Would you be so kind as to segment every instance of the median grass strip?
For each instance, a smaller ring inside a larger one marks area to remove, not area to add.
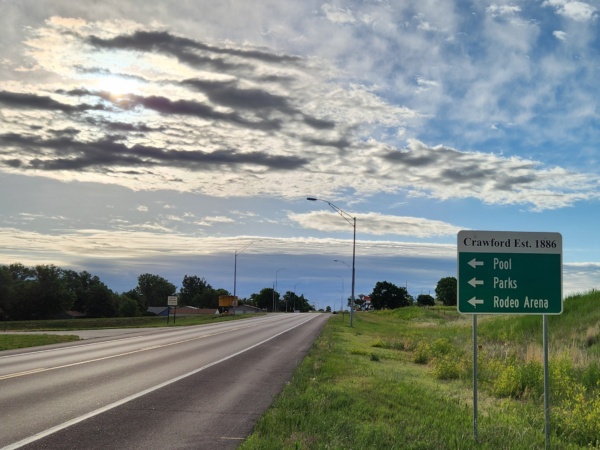
[[[28,335],[0,334],[0,350],[6,350],[23,348],[54,344],[76,341],[80,338],[75,335],[48,335],[44,334]]]
[[[472,418],[472,386],[471,317],[458,315],[454,309],[436,307],[431,309],[411,307],[392,311],[357,313],[353,329],[335,316],[331,318],[311,351],[273,406],[258,422],[253,433],[241,446],[242,450],[259,449],[536,449],[545,447],[542,372],[541,363],[538,357],[538,332],[541,341],[541,317],[518,316],[509,321],[503,317],[481,316],[482,329],[478,340],[484,345],[479,355],[480,374],[478,443],[474,441]],[[600,381],[597,350],[584,335],[579,343],[572,343],[572,334],[563,334],[562,329],[576,331],[592,327],[586,320],[572,321],[571,311],[590,308],[577,303],[597,302],[589,295],[567,301],[563,321],[553,317],[551,329],[551,344],[555,350],[551,354],[552,420],[551,448],[570,449],[599,448],[600,424]],[[561,349],[566,345],[586,354],[580,367],[561,356]],[[591,315],[590,323],[595,321],[596,315]]]
[[[212,315],[201,315],[176,317],[175,324],[172,315],[167,325],[167,317],[150,316],[126,318],[96,318],[30,321],[8,321],[2,322],[2,331],[18,331],[22,332],[33,331],[71,331],[93,329],[162,327],[178,327],[199,325],[254,317],[258,315],[239,314],[226,316]],[[79,340],[79,336],[73,335],[68,336],[33,334],[16,334],[4,333],[0,332],[0,350],[7,350],[67,342]]]
[[[173,315],[171,315],[167,324],[167,317],[149,316],[133,317],[99,318],[66,319],[60,320],[4,321],[0,327],[5,331],[61,331],[106,328],[129,328],[152,327],[176,327],[198,325],[254,317],[262,314],[252,314],[222,315],[208,314],[206,315],[194,315],[178,316],[174,319]]]

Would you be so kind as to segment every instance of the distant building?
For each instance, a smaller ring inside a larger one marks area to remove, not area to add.
[[[364,310],[369,310],[373,309],[371,299],[371,297],[367,295],[360,294],[359,297],[360,299],[364,301],[362,308]]]
[[[259,313],[261,312],[260,308],[255,307],[247,305],[239,305],[229,309],[230,314],[242,314],[255,313]]]
[[[203,314],[208,315],[215,314],[219,314],[218,309],[214,308],[199,308],[190,306],[174,307],[169,310],[168,305],[163,307],[148,307],[147,312],[160,316],[166,317],[170,313],[171,315],[184,316],[196,315]]]
[[[163,307],[149,307],[147,308],[147,312],[159,316],[163,317],[167,317],[167,316],[169,312],[169,307],[165,306]]]

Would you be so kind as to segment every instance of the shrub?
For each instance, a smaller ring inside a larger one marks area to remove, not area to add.
[[[433,375],[438,379],[444,380],[457,379],[459,378],[460,370],[460,359],[455,357],[452,355],[445,355],[438,357],[433,360]]]
[[[517,399],[527,398],[532,395],[539,398],[543,393],[543,368],[538,362],[534,361],[524,364],[515,359],[510,359],[503,364],[496,364],[495,366],[498,374],[496,378],[492,380],[492,393],[498,397],[509,397]]]
[[[518,367],[513,363],[505,365],[499,373],[497,378],[493,380],[492,389],[493,394],[499,397],[513,397],[517,398],[520,391],[520,377]]]
[[[414,363],[421,364],[426,364],[429,362],[431,355],[431,348],[430,344],[424,341],[420,341],[416,346],[413,352],[412,359]]]
[[[439,338],[434,341],[431,346],[431,352],[433,357],[438,357],[455,353],[455,350],[448,338]]]
[[[373,347],[397,350],[404,350],[405,346],[403,341],[391,339],[385,340],[378,339],[380,340],[378,340],[372,344]]]
[[[600,396],[596,395],[586,396],[584,387],[580,385],[575,388],[576,393],[574,397],[565,401],[556,414],[558,424],[557,428],[559,433],[583,446],[588,446],[596,448],[600,445]]]

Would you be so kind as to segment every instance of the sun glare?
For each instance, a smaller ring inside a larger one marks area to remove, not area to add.
[[[105,76],[96,80],[94,88],[109,93],[116,96],[135,93],[139,88],[139,82],[134,79],[113,75]]]

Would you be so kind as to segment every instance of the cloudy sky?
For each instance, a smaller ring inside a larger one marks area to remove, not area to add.
[[[51,264],[97,275],[112,289],[120,293],[135,287],[140,273],[159,274],[180,287],[184,274],[202,276],[214,287],[234,291],[234,264],[237,296],[245,297],[277,282],[278,292],[295,291],[321,306],[336,306],[351,294],[352,220],[356,216],[356,295],[370,293],[378,280],[406,286],[411,294],[432,293],[439,278],[456,275],[456,234],[461,229],[560,232],[563,236],[564,294],[598,287],[600,272],[600,151],[599,102],[600,96],[600,5],[590,0],[481,1],[477,0],[304,0],[300,2],[273,0],[147,0],[142,3],[125,0],[0,0],[0,263]],[[308,202],[307,196],[327,200],[347,213],[346,220],[323,202]]]

